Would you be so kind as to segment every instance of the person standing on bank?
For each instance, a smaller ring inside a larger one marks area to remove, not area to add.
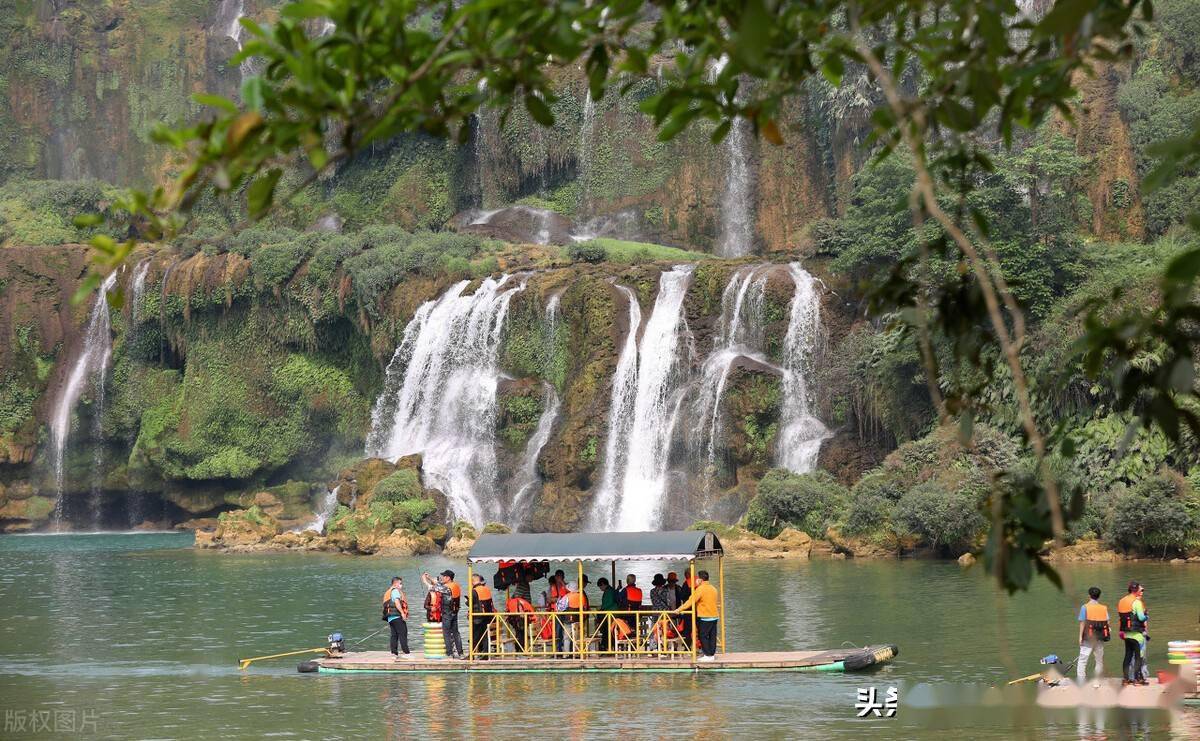
[[[1104,643],[1111,639],[1108,608],[1099,602],[1101,591],[1097,586],[1088,589],[1089,600],[1080,609],[1078,619],[1080,628],[1079,633],[1080,652],[1077,662],[1077,681],[1081,686],[1086,680],[1088,657],[1095,656],[1095,676],[1097,680],[1103,676]]]
[[[444,570],[439,576],[436,581],[427,573],[422,574],[422,580],[432,592],[436,592],[441,598],[441,618],[446,657],[464,659],[458,623],[458,617],[461,604],[461,588],[454,580],[454,572],[450,570]]]
[[[390,632],[390,651],[396,660],[413,658],[409,648],[408,640],[407,621],[409,614],[408,604],[403,589],[403,582],[400,576],[393,576],[390,587],[383,594],[383,619],[387,621]],[[403,652],[402,657],[399,650]]]
[[[716,589],[708,582],[709,576],[708,571],[702,570],[697,573],[696,583],[691,595],[673,614],[679,614],[694,606],[696,613],[698,638],[703,655],[698,660],[707,662],[715,660],[719,614],[719,596]]]
[[[482,575],[476,573],[473,577],[472,633],[473,637],[473,655],[477,655],[479,659],[487,660],[490,652],[490,631],[494,618],[492,614],[495,610],[491,591]]]
[[[1119,620],[1120,635],[1125,644],[1125,655],[1123,663],[1123,685],[1139,684],[1148,685],[1148,680],[1143,674],[1146,645],[1148,640],[1147,625],[1148,618],[1143,601],[1144,588],[1138,581],[1131,581],[1128,586],[1128,594],[1120,600],[1117,607]]]

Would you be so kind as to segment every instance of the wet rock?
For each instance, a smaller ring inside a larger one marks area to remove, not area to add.
[[[563,245],[571,242],[572,225],[569,220],[556,212],[524,205],[516,205],[496,210],[489,211],[469,210],[455,216],[451,223],[461,232],[477,234],[514,243]]]
[[[976,557],[971,553],[968,552],[961,555],[957,560],[960,566],[966,568],[974,565],[977,561]]]
[[[394,531],[379,541],[374,552],[377,555],[395,557],[404,557],[437,553],[437,545],[430,537],[408,530],[400,529]]]
[[[1045,555],[1047,560],[1059,562],[1116,562],[1126,560],[1125,556],[1109,549],[1101,541],[1093,539],[1085,539],[1064,547],[1050,550]]]

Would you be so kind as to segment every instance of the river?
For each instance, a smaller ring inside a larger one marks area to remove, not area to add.
[[[1064,567],[1069,594],[1041,580],[1028,593],[1005,597],[977,570],[962,571],[955,563],[913,561],[728,562],[726,568],[729,649],[736,650],[831,648],[843,643],[893,642],[902,650],[895,663],[871,674],[607,674],[339,676],[296,673],[297,658],[265,662],[240,673],[237,658],[322,645],[327,633],[338,629],[354,640],[381,628],[377,600],[392,573],[402,575],[412,591],[421,570],[466,569],[439,557],[399,560],[315,554],[224,554],[192,550],[190,534],[0,536],[0,709],[5,715],[3,738],[25,737],[15,724],[35,718],[74,725],[100,737],[195,738],[278,736],[290,738],[516,736],[562,737],[925,738],[1186,738],[1200,736],[1200,711],[1044,711],[1032,704],[1033,686],[993,690],[1011,678],[1038,671],[1038,658],[1052,651],[1073,659],[1079,594],[1095,583],[1111,609],[1128,577],[1144,580],[1153,621],[1152,668],[1164,669],[1166,640],[1200,637],[1198,566],[1157,564],[1093,564]],[[857,688],[899,689],[900,709],[895,718],[855,718]],[[1111,643],[1106,662],[1109,673],[1119,673],[1120,643]],[[629,569],[644,583],[662,567],[639,563]],[[385,632],[361,645],[386,650]]]

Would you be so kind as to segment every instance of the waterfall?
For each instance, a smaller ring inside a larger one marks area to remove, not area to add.
[[[332,490],[327,491],[320,504],[320,508],[313,521],[306,526],[296,529],[295,532],[312,531],[320,534],[324,532],[326,524],[331,517],[336,513],[338,505],[338,493],[340,488],[340,484],[335,486]]]
[[[732,275],[723,292],[722,299],[722,311],[713,349],[703,363],[696,396],[691,408],[692,428],[690,434],[693,450],[710,465],[715,464],[717,447],[720,436],[720,404],[731,367],[738,357],[749,357],[764,364],[770,364],[762,352],[763,336],[763,309],[768,272],[763,265],[741,267]]]
[[[528,520],[533,502],[532,497],[541,484],[541,478],[538,472],[537,463],[542,450],[549,439],[561,405],[560,399],[553,385],[543,381],[543,410],[533,434],[527,442],[523,456],[523,462],[513,486],[515,492],[506,521],[517,529]],[[547,358],[554,351],[558,329],[558,313],[563,289],[550,296],[545,308],[545,327],[544,340]]]
[[[130,305],[132,324],[135,325],[139,322],[142,302],[145,294],[145,286],[151,261],[149,257],[139,263],[136,267],[131,280],[130,298]]]
[[[240,23],[240,19],[244,17],[244,0],[221,0],[214,23],[217,28],[228,38],[234,41],[239,51],[242,49],[242,37],[244,30]],[[238,67],[242,80],[254,74],[253,65],[249,60],[243,60]]]
[[[484,163],[485,151],[485,143],[484,139],[489,123],[485,101],[480,106],[475,113],[475,128],[473,146],[474,161],[477,186],[479,193],[479,206],[482,210],[487,205],[486,190],[486,175]],[[481,78],[477,84],[477,90],[483,98],[486,98],[488,88],[486,78]]]
[[[586,210],[590,195],[589,181],[592,170],[592,156],[594,145],[595,105],[591,95],[589,85],[587,89],[583,111],[583,120],[581,129],[578,155],[579,171],[579,179],[582,184],[580,199],[581,210]]]
[[[114,271],[105,278],[95,298],[86,329],[83,346],[70,371],[58,398],[50,420],[51,454],[57,496],[54,513],[55,520],[61,522],[63,511],[64,469],[66,449],[71,427],[71,415],[89,380],[93,380],[97,403],[96,424],[98,425],[103,405],[107,366],[112,354],[111,319],[107,296],[114,286],[119,272]]]
[[[752,202],[753,176],[750,151],[752,140],[749,121],[739,116],[734,118],[723,143],[726,162],[726,173],[720,204],[720,232],[716,247],[716,255],[733,259],[753,253],[754,241],[753,206]],[[728,57],[722,56],[710,69],[710,80],[716,82],[728,62]]]
[[[536,465],[542,450],[548,441],[561,405],[558,395],[551,384],[543,382],[543,410],[534,433],[527,442],[523,456],[523,462],[514,487],[515,492],[507,520],[517,531],[527,521],[532,507],[534,495],[542,482]]]
[[[367,455],[392,459],[415,453],[423,454],[423,472],[429,486],[443,491],[455,516],[481,526],[487,516],[498,517],[494,494],[496,467],[494,430],[496,421],[497,356],[508,306],[514,293],[525,288],[524,281],[512,289],[508,274],[497,279],[486,278],[473,295],[462,294],[470,281],[462,280],[437,299],[423,303],[405,329],[402,341],[388,366],[383,390],[372,413],[372,424],[367,443]]]
[[[820,305],[817,279],[804,270],[797,261],[788,266],[795,285],[783,350],[783,408],[781,414],[781,426],[776,457],[779,465],[797,473],[811,472],[815,467],[822,442],[829,436],[828,430],[813,414],[810,381],[812,370],[813,350],[821,336]]]
[[[634,322],[636,299],[630,290],[630,329],[618,363],[611,402],[606,464],[593,515],[598,527],[614,530],[638,531],[658,528],[662,520],[662,506],[666,491],[669,448],[680,399],[677,395],[677,358],[681,335],[686,329],[681,307],[695,266],[681,264],[660,276],[658,296],[639,343],[635,338],[640,322],[640,311],[636,312],[638,322]]]

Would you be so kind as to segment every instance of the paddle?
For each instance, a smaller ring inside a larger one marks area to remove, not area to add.
[[[306,649],[271,655],[239,659],[239,670],[245,670],[252,662],[262,660],[291,656],[310,653],[323,653],[328,655],[328,648],[322,648]]]

